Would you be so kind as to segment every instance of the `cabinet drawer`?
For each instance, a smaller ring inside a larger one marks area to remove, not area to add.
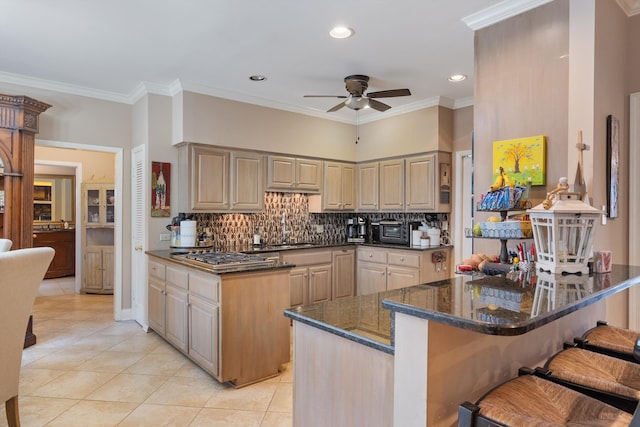
[[[166,279],[167,283],[184,289],[188,289],[189,283],[189,273],[183,269],[170,266],[166,266]]]
[[[379,250],[368,248],[360,247],[357,252],[358,261],[381,263],[386,264],[387,262],[387,252],[384,250]]]
[[[154,261],[149,260],[148,263],[148,275],[161,281],[164,281],[166,276],[165,275],[165,265]]]
[[[332,253],[331,249],[318,251],[316,250],[307,250],[297,251],[293,253],[286,253],[281,256],[284,262],[295,264],[297,266],[320,264],[331,263],[332,261]]]
[[[412,267],[418,268],[420,264],[420,256],[416,254],[411,253],[399,252],[388,252],[388,265],[394,265]]]
[[[204,273],[192,272],[189,275],[189,290],[190,292],[215,302],[219,302],[219,293],[220,277],[216,275]]]

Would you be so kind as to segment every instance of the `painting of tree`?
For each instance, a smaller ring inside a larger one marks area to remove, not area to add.
[[[546,136],[535,136],[531,137],[500,141],[493,142],[493,180],[497,177],[501,166],[515,185],[527,185],[528,182],[532,185],[545,185],[546,181],[545,162],[545,150]]]

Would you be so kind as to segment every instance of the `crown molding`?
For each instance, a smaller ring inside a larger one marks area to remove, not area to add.
[[[164,85],[147,82],[141,82],[131,93],[127,95],[83,87],[47,80],[34,78],[0,71],[0,82],[81,96],[132,105],[148,94],[155,94],[172,97],[183,91],[187,91],[210,96],[301,114],[313,117],[355,125],[356,121],[355,113],[352,119],[334,115],[323,110],[297,107],[246,94],[189,82],[183,82],[178,79],[168,85]],[[432,97],[424,100],[393,108],[384,112],[379,112],[358,119],[357,123],[362,124],[400,115],[426,108],[440,105],[452,109],[460,108],[472,105],[472,98],[461,100],[454,100],[444,97]]]
[[[615,0],[620,7],[626,14],[629,17],[640,14],[640,0]]]
[[[505,0],[503,1],[466,17],[462,18],[463,22],[474,31],[481,29],[517,15],[550,2],[554,0]]]

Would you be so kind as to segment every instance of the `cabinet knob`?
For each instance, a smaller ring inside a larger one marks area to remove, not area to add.
[[[381,271],[381,275],[385,276],[383,275],[387,274],[383,271],[382,273]]]
[[[404,262],[404,258],[402,255],[400,258],[400,261]]]
[[[369,257],[371,258],[373,256],[372,253],[369,253]]]
[[[37,238],[37,234],[34,233],[33,235],[33,239],[36,239]]]

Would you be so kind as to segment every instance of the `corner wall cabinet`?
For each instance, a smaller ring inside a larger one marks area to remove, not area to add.
[[[115,214],[115,186],[111,183],[87,183],[82,185],[82,244],[83,278],[80,292],[88,293],[112,294],[114,285],[114,236]]]
[[[324,180],[322,200],[322,209],[328,211],[351,211],[355,210],[355,164],[350,163],[332,162],[324,162]]]

